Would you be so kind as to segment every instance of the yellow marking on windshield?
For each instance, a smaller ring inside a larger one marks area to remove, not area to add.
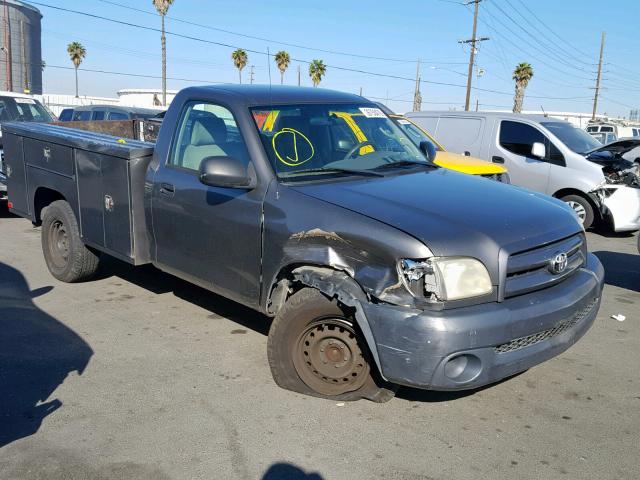
[[[346,112],[330,112],[331,115],[334,115],[344,120],[356,137],[356,138],[359,143],[369,141],[365,135],[353,118],[353,114],[350,114]],[[376,150],[370,145],[366,145],[368,146],[361,147],[359,153],[363,155],[374,152]],[[363,114],[355,114],[361,116]]]
[[[295,167],[303,164],[312,159],[315,154],[315,150],[311,141],[300,131],[290,128],[283,128],[274,135],[272,139],[272,146],[275,154],[279,161],[288,166]],[[294,157],[290,157],[286,154],[283,156],[279,151],[276,145],[276,139],[280,137],[283,134],[288,134],[292,135],[293,148]],[[310,155],[306,158],[301,160],[298,153],[298,142],[300,138],[308,144],[310,149]]]
[[[268,114],[263,126],[262,130],[265,132],[271,132],[273,129],[276,120],[279,114],[279,111],[273,110],[268,113]]]

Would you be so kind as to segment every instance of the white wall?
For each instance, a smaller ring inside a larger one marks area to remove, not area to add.
[[[34,96],[39,99],[56,115],[59,115],[64,108],[75,106],[90,105],[119,105],[119,98],[98,97],[82,96],[76,98],[74,95],[50,94],[43,94]]]

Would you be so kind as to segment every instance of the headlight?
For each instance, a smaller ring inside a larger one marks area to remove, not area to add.
[[[491,293],[493,287],[487,269],[478,259],[463,257],[434,257],[426,260],[416,260],[404,259],[400,261],[399,267],[405,287],[415,296],[424,295],[432,297],[436,300],[447,301],[479,296]]]

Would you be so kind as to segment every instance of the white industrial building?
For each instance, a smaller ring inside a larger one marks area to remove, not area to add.
[[[59,115],[62,110],[69,107],[85,105],[114,105],[138,107],[164,109],[161,104],[162,102],[162,91],[159,89],[122,89],[117,92],[118,97],[79,96],[60,94],[45,94],[36,96],[55,114]],[[167,107],[177,94],[177,90],[167,90]]]

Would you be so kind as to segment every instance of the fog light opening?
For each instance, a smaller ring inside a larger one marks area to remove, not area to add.
[[[444,367],[444,374],[450,379],[458,383],[463,383],[471,381],[478,376],[482,368],[480,359],[474,355],[466,354],[455,356],[448,360]]]

